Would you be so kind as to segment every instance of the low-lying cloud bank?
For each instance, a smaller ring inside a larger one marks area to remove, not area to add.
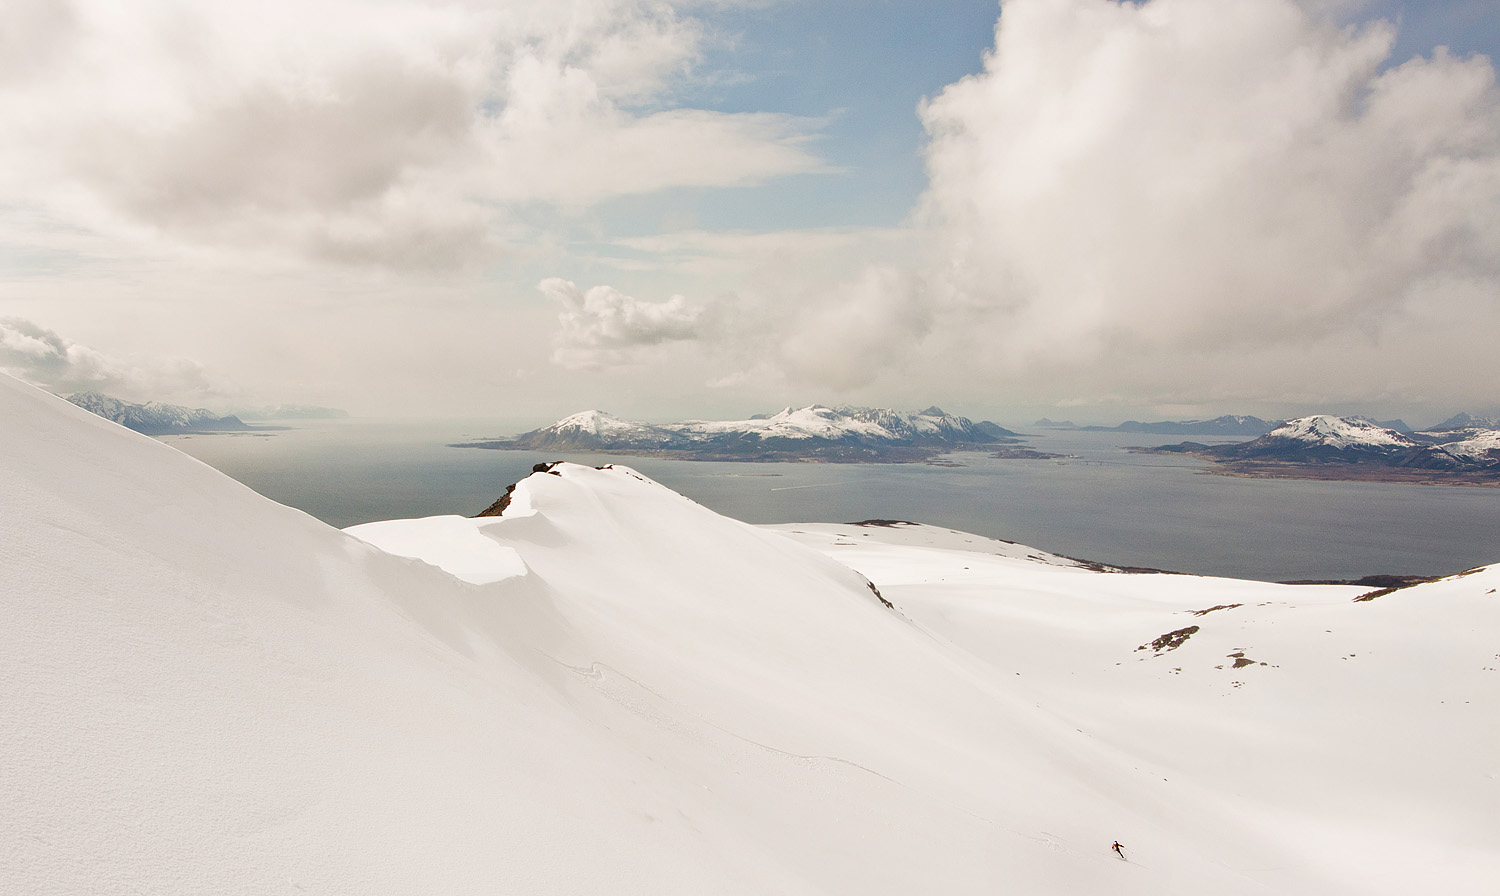
[[[21,318],[0,318],[0,370],[58,394],[93,390],[132,400],[204,400],[224,397],[201,364],[187,359],[163,359],[142,363],[122,361],[66,338],[53,331]]]

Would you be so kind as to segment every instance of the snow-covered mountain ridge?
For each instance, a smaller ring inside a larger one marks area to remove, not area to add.
[[[1460,440],[1441,443],[1442,450],[1449,454],[1475,464],[1490,468],[1500,467],[1500,431],[1488,430],[1470,430],[1463,432],[1463,436]]]
[[[85,892],[226,893],[982,894],[1386,894],[1490,892],[1500,877],[1496,630],[1500,623],[1500,569],[1491,567],[1356,603],[1364,589],[1098,572],[1023,546],[908,524],[756,528],[719,516],[630,470],[561,464],[519,482],[500,517],[395,521],[345,534],[263,498],[194,460],[9,379],[0,378],[1,553],[0,695],[9,711],[1,732],[0,891],[43,895]]]
[[[1283,470],[1297,465],[1358,467],[1360,471],[1383,468],[1411,473],[1415,471],[1469,475],[1481,484],[1500,470],[1500,432],[1469,429],[1404,434],[1363,417],[1315,415],[1288,421],[1250,443],[1210,446],[1189,442],[1149,450],[1191,453],[1223,462],[1239,464],[1242,470],[1253,471],[1255,464],[1279,464]]]
[[[1398,432],[1364,418],[1327,415],[1313,415],[1288,421],[1268,433],[1266,438],[1298,442],[1307,445],[1324,446],[1337,449],[1367,449],[1414,448],[1418,443]]]
[[[786,460],[921,460],[943,451],[986,446],[1011,441],[1014,434],[994,424],[947,414],[937,407],[910,413],[886,409],[813,405],[743,420],[725,421],[694,420],[666,425],[624,420],[597,410],[580,412],[507,441],[474,443],[475,447],[562,451],[667,452],[696,459]]]
[[[1500,418],[1474,416],[1464,412],[1460,412],[1447,420],[1429,429],[1428,433],[1437,433],[1458,430],[1500,430]]]
[[[234,415],[220,415],[203,408],[196,409],[157,402],[131,403],[94,391],[74,393],[67,398],[69,402],[101,417],[141,433],[153,435],[200,431],[243,430],[249,428]]]
[[[1329,415],[1316,415],[1289,421],[1266,435],[1254,449],[1244,445],[1244,456],[1253,456],[1256,452],[1267,454],[1292,445],[1305,452],[1320,449],[1352,455],[1362,454],[1387,458],[1407,466],[1426,466],[1439,469],[1486,469],[1494,466],[1500,456],[1491,456],[1488,451],[1497,445],[1500,432],[1472,427],[1405,434],[1360,417],[1340,417]]]

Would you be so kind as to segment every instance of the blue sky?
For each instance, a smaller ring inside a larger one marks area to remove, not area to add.
[[[546,418],[589,407],[655,418],[748,413],[815,401],[920,407],[935,403],[1009,420],[1059,413],[1079,419],[1346,411],[1409,417],[1495,410],[1500,391],[1478,335],[1500,325],[1500,94],[1488,56],[1500,56],[1500,13],[1492,0],[1148,0],[1007,0],[995,56],[996,3],[827,0],[488,0],[482,3],[391,0],[374,11],[356,0],[143,1],[129,18],[103,0],[25,0],[0,45],[0,366],[60,391],[83,387],[217,407],[302,401],[374,414],[491,413]],[[1405,64],[1443,44],[1456,56]]]
[[[683,93],[683,102],[726,112],[776,111],[822,119],[815,147],[837,173],[804,175],[748,191],[699,191],[627,202],[607,212],[613,230],[648,229],[661,217],[696,221],[701,227],[759,229],[810,226],[897,226],[906,219],[926,184],[921,150],[927,136],[914,111],[921,100],[980,68],[983,54],[992,47],[998,4],[995,0],[794,0],[767,8],[732,9],[709,19],[714,33],[700,66],[712,76]],[[1389,64],[1397,64],[1442,44],[1458,54],[1484,53],[1500,59],[1500,5],[1491,0],[1374,0],[1351,5],[1338,19],[1351,24],[1382,18],[1401,24]]]
[[[1443,45],[1460,54],[1479,53],[1495,56],[1500,48],[1500,12],[1495,3],[1488,0],[1376,0],[1357,13],[1362,18],[1382,17],[1401,22],[1401,32],[1394,51],[1395,59],[1405,59],[1413,55],[1429,53],[1435,46]]]
[[[980,67],[983,52],[992,45],[997,3],[978,0],[927,3],[884,0],[833,0],[829,2],[794,2],[769,10],[738,11],[718,22],[727,39],[705,57],[704,68],[730,73],[721,84],[707,86],[690,101],[727,112],[776,110],[826,120],[817,147],[839,173],[799,178],[758,194],[721,197],[700,211],[705,226],[762,227],[859,225],[894,226],[903,222],[925,184],[920,153],[925,134],[915,112],[918,102]]]

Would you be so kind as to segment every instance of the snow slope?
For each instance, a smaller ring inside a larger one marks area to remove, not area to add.
[[[1161,780],[1160,797],[1191,804],[1202,819],[1227,812],[1253,830],[1233,868],[1258,876],[1295,871],[1279,885],[1284,893],[1301,891],[1309,877],[1324,876],[1329,892],[1396,893],[1485,893],[1500,883],[1500,852],[1495,846],[1500,800],[1500,645],[1500,567],[1484,568],[1358,602],[1366,588],[1290,586],[1174,575],[1102,575],[1018,557],[1015,546],[970,535],[965,547],[944,535],[937,550],[927,526],[891,529],[806,524],[773,527],[863,572],[914,622],[998,672],[1084,735]],[[1177,648],[1149,646],[1160,636],[1198,626]]]
[[[0,732],[0,891],[22,893],[911,893],[1366,894],[1489,891],[1500,878],[1495,756],[1497,576],[1490,570],[1360,603],[1352,590],[1093,572],[1025,547],[898,527],[793,534],[724,519],[632,471],[563,465],[519,483],[502,518],[396,521],[343,533],[260,497],[194,460],[9,379],[0,379],[1,558],[0,697],[9,711]],[[1134,648],[1191,620],[1202,629],[1173,652]],[[1270,666],[1225,671],[1231,646]],[[1245,605],[1198,618],[1185,613],[1223,603]],[[874,578],[892,611],[854,568]],[[1131,861],[1107,852],[1119,837]]]

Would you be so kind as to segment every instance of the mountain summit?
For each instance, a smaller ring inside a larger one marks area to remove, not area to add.
[[[1362,417],[1345,417],[1329,415],[1314,415],[1287,421],[1264,435],[1264,444],[1282,444],[1299,446],[1302,451],[1318,448],[1329,448],[1342,451],[1382,451],[1417,447],[1418,443],[1398,431]]]

